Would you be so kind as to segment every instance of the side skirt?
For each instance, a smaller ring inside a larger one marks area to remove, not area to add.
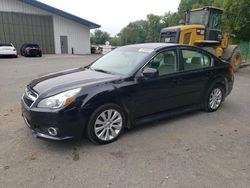
[[[175,116],[186,113],[201,109],[201,105],[199,104],[195,104],[197,105],[191,105],[179,108],[172,110],[165,111],[163,112],[154,114],[140,118],[135,120],[134,126],[135,126],[147,123],[152,122],[159,120],[161,120]]]

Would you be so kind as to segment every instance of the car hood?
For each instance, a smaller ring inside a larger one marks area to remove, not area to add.
[[[113,81],[121,78],[121,76],[117,75],[108,74],[88,69],[83,68],[79,68],[77,69],[73,69],[46,75],[37,79],[33,80],[27,87],[30,88],[39,94],[40,97],[47,97],[61,92],[80,87],[82,87],[93,84],[96,84],[109,81]]]

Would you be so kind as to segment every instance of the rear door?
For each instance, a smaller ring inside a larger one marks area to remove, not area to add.
[[[194,48],[187,47],[184,47],[180,48],[181,59],[180,63],[181,67],[181,75],[178,83],[178,87],[183,91],[182,95],[184,95],[181,102],[183,105],[187,105],[191,104],[200,103],[202,99],[202,95],[204,91],[206,88],[207,83],[216,76],[216,71],[213,65],[214,64],[213,59],[211,56],[201,50]]]

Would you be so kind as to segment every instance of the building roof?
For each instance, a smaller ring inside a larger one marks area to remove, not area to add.
[[[102,26],[87,20],[71,14],[66,12],[53,7],[43,3],[36,0],[18,0],[24,3],[28,4],[35,7],[46,11],[63,17],[76,22],[83,25],[90,27],[92,29],[98,28]]]

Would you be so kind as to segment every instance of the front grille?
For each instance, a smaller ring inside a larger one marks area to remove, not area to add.
[[[29,107],[31,107],[34,102],[35,102],[38,97],[38,96],[39,95],[30,89],[26,88],[25,91],[23,98],[24,103]]]
[[[170,31],[162,33],[161,34],[161,42],[168,43],[176,43],[176,39],[177,33],[176,31]]]
[[[23,100],[28,107],[30,107],[33,103],[35,101],[33,101],[29,99],[24,95]]]

